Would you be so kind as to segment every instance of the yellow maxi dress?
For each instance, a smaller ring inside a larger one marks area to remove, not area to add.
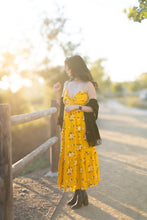
[[[95,145],[94,147],[89,146],[87,141],[85,131],[86,133],[86,128],[84,118],[84,112],[79,110],[74,110],[66,113],[64,110],[63,125],[61,135],[61,147],[59,159],[58,170],[58,179],[57,184],[59,187],[63,187],[64,191],[68,191],[72,192],[78,189],[86,190],[88,186],[91,187],[96,185],[100,182],[99,165],[98,158]],[[66,87],[65,92],[63,99],[64,105],[75,105],[73,104],[81,105],[85,105],[88,101],[88,95],[83,91],[78,92],[77,94],[72,97],[69,96],[67,88]]]

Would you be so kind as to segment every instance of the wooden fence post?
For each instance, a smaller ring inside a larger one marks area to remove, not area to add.
[[[0,107],[0,177],[1,181],[0,190],[0,220],[13,220],[13,201],[12,172],[12,153],[11,142],[12,144],[11,135],[11,130],[10,111],[10,106],[7,104],[1,104]]]
[[[58,127],[57,126],[58,110],[57,112],[51,115],[50,120],[50,137],[57,136],[58,138],[57,144],[56,142],[52,147],[51,145],[50,152],[50,160],[51,172],[57,172],[58,170],[58,165],[60,149],[60,132]],[[49,107],[56,107],[57,109],[57,104],[56,100],[51,100],[51,106]]]

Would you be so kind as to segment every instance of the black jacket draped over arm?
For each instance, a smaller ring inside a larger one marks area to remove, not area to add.
[[[95,99],[90,99],[88,103],[85,105],[88,106],[92,107],[93,111],[94,112],[84,112],[85,121],[86,127],[86,135],[89,146],[93,146],[101,144],[101,139],[98,127],[96,123],[96,121],[98,117],[99,106],[97,100]]]

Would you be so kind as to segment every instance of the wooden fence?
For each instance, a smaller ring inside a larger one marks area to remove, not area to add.
[[[55,100],[51,100],[51,107],[48,109],[32,113],[24,114],[21,115],[11,116],[10,110],[10,106],[7,104],[1,104],[0,107],[0,220],[14,220],[13,213],[13,178],[15,178],[17,174],[21,172],[25,167],[38,158],[45,152],[50,148],[50,164],[52,172],[57,172],[58,161],[59,155],[59,131],[56,126],[57,122],[57,108]],[[11,126],[19,125],[23,123],[32,121],[49,115],[51,115],[49,124],[50,128],[50,134],[51,138],[49,139],[33,151],[23,158],[12,165],[12,147]]]

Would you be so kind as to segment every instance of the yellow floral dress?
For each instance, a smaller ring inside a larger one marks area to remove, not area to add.
[[[66,113],[64,110],[63,125],[61,135],[61,147],[58,168],[58,179],[57,184],[59,187],[63,187],[64,191],[68,191],[72,192],[78,189],[86,190],[88,186],[91,187],[97,185],[100,181],[99,168],[98,155],[97,157],[96,147],[90,147],[86,139],[86,130],[84,118],[84,112],[79,110],[74,110]],[[78,92],[77,94],[72,97],[69,96],[67,88],[66,87],[63,101],[65,106],[68,105],[75,105],[73,104],[81,105],[85,105],[88,101],[88,95],[83,91]]]

